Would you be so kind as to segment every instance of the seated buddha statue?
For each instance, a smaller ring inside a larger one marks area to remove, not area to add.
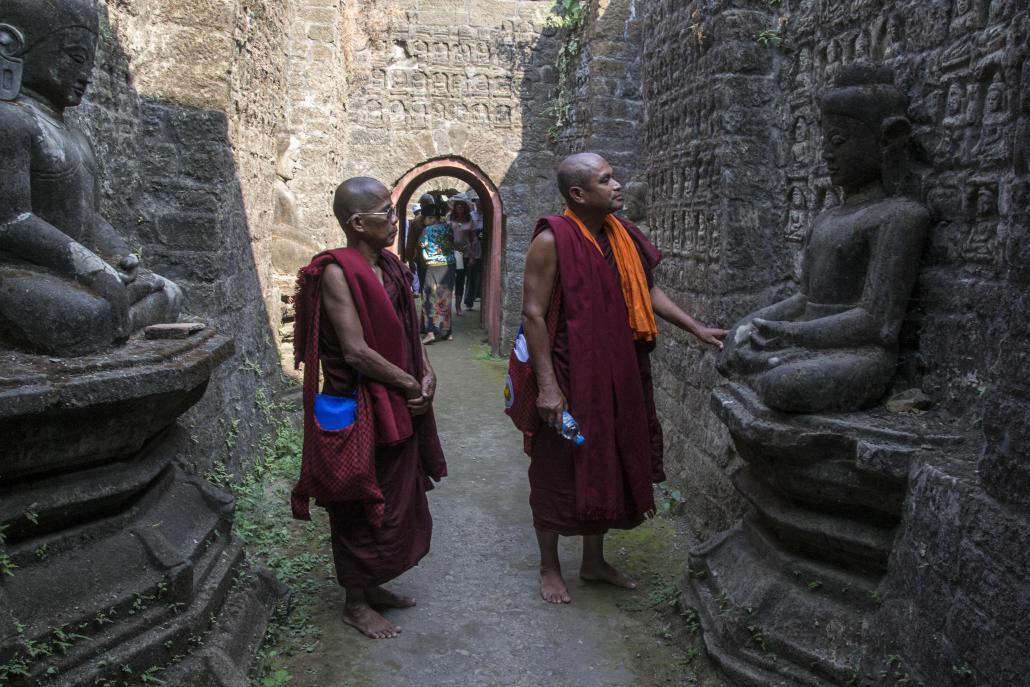
[[[832,183],[843,191],[843,202],[820,213],[804,236],[800,287],[795,295],[750,314],[732,328],[717,364],[721,374],[748,384],[768,407],[790,412],[850,411],[868,407],[882,399],[896,370],[899,333],[919,267],[919,261],[929,225],[929,214],[921,203],[887,194],[884,185],[885,169],[902,155],[912,128],[906,116],[907,98],[894,84],[890,69],[857,62],[840,70],[833,86],[819,98],[824,156]]]
[[[4,0],[0,5],[0,58],[3,64],[3,87],[0,91],[0,149],[0,345],[55,355],[80,355],[104,350],[147,325],[177,320],[183,292],[174,283],[141,267],[139,258],[100,213],[98,165],[90,140],[65,119],[65,109],[79,105],[89,85],[97,47],[99,18],[94,0]]]

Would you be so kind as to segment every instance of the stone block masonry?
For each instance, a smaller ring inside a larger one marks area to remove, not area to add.
[[[102,4],[101,48],[88,98],[76,116],[96,146],[102,169],[102,211],[144,256],[145,262],[180,283],[186,291],[185,312],[235,337],[236,355],[213,376],[208,394],[183,420],[193,438],[190,458],[202,473],[217,459],[237,466],[265,429],[257,402],[258,390],[279,377],[269,322],[278,317],[278,301],[271,279],[270,251],[276,126],[286,119],[286,39],[288,32],[287,0],[226,0],[195,2],[176,0],[135,0]]]
[[[460,0],[408,0],[390,3],[352,3],[297,3],[292,11],[290,131],[299,138],[297,174],[287,185],[296,194],[299,220],[307,247],[317,249],[341,243],[342,235],[331,213],[331,191],[344,178],[359,175],[375,176],[389,185],[421,162],[443,156],[462,157],[481,167],[500,190],[507,218],[506,257],[503,266],[503,339],[513,338],[521,309],[522,260],[536,217],[556,211],[555,161],[547,141],[546,109],[552,92],[547,73],[554,67],[554,34],[543,24],[552,4],[541,0]],[[280,282],[286,283],[301,265],[283,260],[277,268]]]
[[[883,589],[886,634],[902,640],[886,652],[900,656],[913,680],[931,684],[1016,684],[1027,671],[1025,658],[1011,642],[1026,644],[1024,624],[1004,620],[1030,596],[1025,573],[1008,545],[988,532],[1008,531],[1017,541],[1025,537],[1030,489],[1026,424],[1030,391],[1025,378],[1028,291],[1025,268],[1027,222],[1028,30],[1027,4],[1008,0],[856,1],[845,3],[800,0],[777,3],[737,0],[683,3],[662,0],[642,6],[644,93],[652,234],[667,257],[658,279],[679,285],[673,293],[706,321],[729,324],[756,307],[773,302],[798,277],[800,248],[814,215],[840,202],[823,166],[816,98],[843,63],[866,59],[887,63],[910,98],[915,143],[908,152],[908,173],[888,181],[895,192],[910,195],[929,205],[935,223],[902,335],[901,359],[894,391],[921,386],[957,428],[980,442],[958,459],[930,459],[914,466],[905,514]],[[662,331],[666,342],[655,352],[659,411],[670,433],[668,459],[671,478],[684,484],[696,531],[706,535],[729,524],[740,505],[726,485],[739,463],[725,436],[705,405],[715,377],[710,360],[698,348],[681,346],[676,332]]]

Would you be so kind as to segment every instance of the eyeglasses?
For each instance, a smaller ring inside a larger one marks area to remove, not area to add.
[[[364,212],[354,213],[351,217],[349,221],[352,221],[355,217],[364,216],[386,216],[388,220],[397,219],[397,211],[395,206],[391,205],[385,211],[375,212]]]

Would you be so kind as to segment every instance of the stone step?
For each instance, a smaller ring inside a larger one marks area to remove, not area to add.
[[[706,647],[714,660],[739,684],[749,687],[821,687],[828,684],[876,684],[862,681],[873,672],[868,666],[871,642],[867,634],[872,611],[867,603],[824,591],[826,581],[785,573],[781,569],[782,562],[767,556],[738,524],[692,551],[690,557],[690,572],[683,585],[684,598],[696,603]]]
[[[881,577],[864,574],[798,555],[784,548],[775,533],[768,530],[752,512],[741,521],[741,528],[752,547],[784,577],[791,577],[805,586],[814,581],[821,582],[820,591],[836,598],[842,603],[859,606],[869,611],[875,610],[878,606],[878,590]]]
[[[127,461],[120,461],[72,473],[28,480],[17,485],[0,487],[0,526],[4,526],[7,543],[12,545],[29,538],[38,539],[89,520],[98,520],[124,513],[174,460],[181,447],[188,441],[188,432],[177,425],[153,437],[138,455]],[[120,529],[124,523],[117,523],[116,528]]]
[[[783,546],[809,557],[860,572],[881,575],[886,571],[888,557],[893,543],[895,530],[805,508],[784,497],[760,481],[751,470],[744,468],[734,474],[733,483],[738,490],[752,505],[766,526],[777,535]]]
[[[182,626],[177,616],[209,596],[202,604],[207,611],[215,611],[224,594],[212,596],[212,586],[226,591],[242,558],[242,548],[230,538],[232,498],[196,477],[188,477],[175,467],[166,471],[130,510],[112,519],[120,523],[130,519],[133,526],[111,532],[110,523],[101,520],[47,536],[45,554],[15,570],[0,588],[0,606],[24,626],[21,636],[8,636],[0,639],[0,657],[18,654],[23,639],[43,643],[49,641],[53,628],[63,627],[85,637],[56,661],[64,674],[80,662],[117,650],[117,646],[158,626]],[[14,547],[15,560],[25,562],[32,547],[39,547],[39,540],[26,540]],[[197,633],[194,627],[185,634]]]

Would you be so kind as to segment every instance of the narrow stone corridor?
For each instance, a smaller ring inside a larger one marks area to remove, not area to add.
[[[684,569],[686,541],[667,519],[656,519],[629,533],[612,533],[607,548],[611,560],[641,579],[641,588],[632,592],[581,583],[577,578],[579,540],[562,540],[562,558],[573,599],[571,606],[554,607],[544,603],[537,594],[537,555],[528,504],[527,459],[521,450],[521,437],[502,412],[501,392],[507,362],[486,356],[477,311],[455,321],[455,341],[436,344],[428,350],[440,380],[436,404],[440,433],[448,457],[450,474],[430,495],[434,526],[432,550],[422,563],[388,586],[418,599],[417,607],[387,614],[404,629],[398,640],[369,641],[341,622],[343,591],[328,584],[320,588],[324,601],[312,613],[311,622],[321,630],[321,639],[313,651],[287,658],[286,665],[297,687],[457,686],[600,687],[724,684],[702,670],[698,636],[683,630],[688,624],[678,617],[672,603],[678,572]]]

